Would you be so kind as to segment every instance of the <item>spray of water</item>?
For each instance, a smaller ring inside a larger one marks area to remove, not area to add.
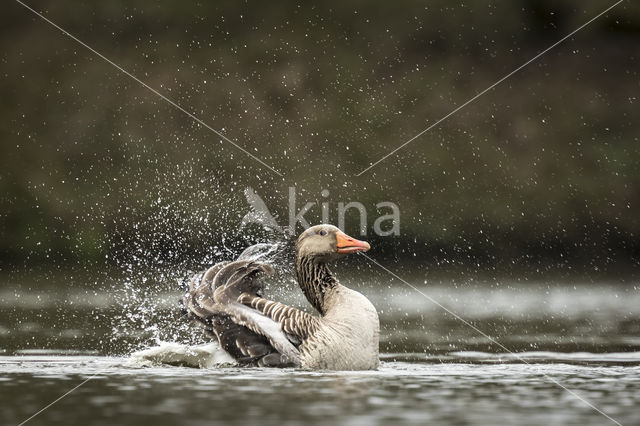
[[[121,277],[113,282],[111,292],[116,295],[118,310],[112,318],[112,334],[107,352],[123,354],[166,341],[190,344],[197,344],[206,342],[199,329],[191,325],[184,315],[179,302],[185,281],[195,274],[222,260],[236,259],[250,244],[263,243],[271,244],[271,249],[250,254],[272,264],[278,273],[270,279],[267,289],[275,298],[288,293],[295,284],[293,277],[293,260],[289,236],[277,231],[256,226],[240,227],[241,220],[248,208],[242,191],[224,187],[214,174],[203,174],[189,164],[182,164],[170,173],[165,172],[154,174],[149,182],[148,170],[137,179],[133,173],[131,191],[124,191],[122,204],[133,211],[124,220],[114,219],[114,231],[110,237],[110,261],[116,264]],[[143,183],[146,190],[142,195],[137,186]],[[131,224],[131,216],[135,217],[135,224]]]

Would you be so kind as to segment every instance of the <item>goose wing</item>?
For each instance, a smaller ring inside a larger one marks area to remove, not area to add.
[[[246,293],[242,293],[238,299],[239,302],[257,310],[268,317],[280,324],[281,329],[292,339],[296,339],[301,342],[313,336],[320,326],[320,322],[319,318],[296,308],[283,304],[279,302],[266,299],[254,294]]]
[[[240,363],[255,363],[259,365],[271,366],[300,365],[300,353],[294,344],[295,340],[282,331],[279,323],[251,307],[238,302],[239,296],[244,293],[256,295],[264,288],[261,277],[266,274],[273,274],[273,267],[242,255],[238,260],[231,262],[220,262],[205,272],[193,277],[183,298],[183,304],[188,315],[204,328],[206,334],[219,341],[222,347]]]

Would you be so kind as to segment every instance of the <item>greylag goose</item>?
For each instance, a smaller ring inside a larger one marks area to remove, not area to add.
[[[369,243],[351,238],[333,225],[316,225],[304,231],[296,241],[296,272],[298,284],[309,302],[318,312],[319,316],[261,297],[263,287],[262,276],[274,274],[274,269],[263,260],[266,252],[272,251],[271,246],[263,244],[249,247],[235,261],[218,263],[205,272],[192,278],[183,299],[186,312],[240,364],[279,367],[291,366],[310,369],[353,370],[377,369],[379,362],[379,319],[375,308],[365,296],[340,284],[328,268],[329,263],[347,254],[369,250]]]

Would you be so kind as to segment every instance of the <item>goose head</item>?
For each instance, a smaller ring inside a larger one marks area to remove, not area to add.
[[[298,257],[312,258],[315,262],[322,263],[326,263],[337,259],[351,253],[362,252],[367,252],[370,248],[369,242],[361,241],[349,236],[333,225],[321,224],[309,228],[300,235],[296,243],[296,250]]]

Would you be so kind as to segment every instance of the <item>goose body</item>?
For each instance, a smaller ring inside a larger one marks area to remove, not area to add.
[[[265,245],[249,247],[236,261],[220,263],[192,279],[183,300],[188,315],[204,328],[207,334],[220,342],[221,346],[239,363],[278,367],[291,366],[311,369],[354,370],[374,369],[378,367],[379,321],[376,309],[365,296],[340,284],[328,268],[327,263],[349,253],[369,250],[369,244],[349,237],[332,225],[317,225],[301,234],[296,244],[296,273],[299,286],[312,306],[318,311],[319,315],[311,315],[301,310],[261,297],[262,286],[261,275],[272,274],[273,270],[263,259]]]
[[[326,314],[319,318],[319,327],[310,338],[303,341],[299,349],[301,353],[301,366],[310,369],[352,370],[361,370],[376,369],[379,364],[378,348],[379,344],[379,322],[377,313],[374,307],[368,299],[360,293],[339,284],[327,297],[326,303],[330,306]]]

